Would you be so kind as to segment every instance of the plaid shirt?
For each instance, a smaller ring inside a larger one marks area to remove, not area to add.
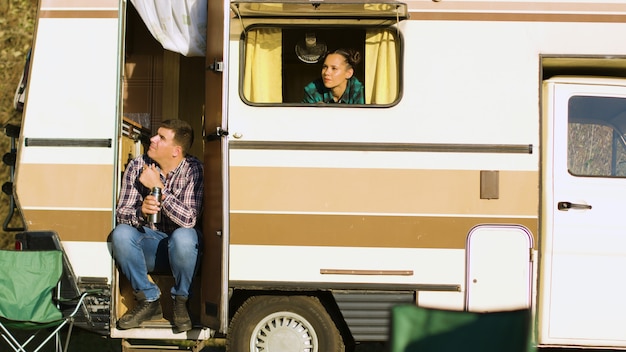
[[[330,89],[326,88],[320,78],[308,84],[304,89],[304,94],[303,103],[335,103]],[[364,88],[362,83],[354,76],[348,80],[346,89],[340,99],[336,103],[355,104],[364,104]]]
[[[161,222],[154,225],[157,230],[170,234],[179,227],[192,228],[197,225],[197,220],[202,208],[203,192],[203,167],[201,162],[193,156],[187,156],[176,168],[165,176],[161,174],[161,180],[165,186],[162,191],[161,214]],[[136,227],[148,224],[142,215],[141,208],[144,198],[152,191],[138,181],[144,165],[157,164],[145,154],[131,161],[125,170],[116,213],[116,219],[119,224],[126,224]]]

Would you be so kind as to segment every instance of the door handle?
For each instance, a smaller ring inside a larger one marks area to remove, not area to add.
[[[557,206],[558,210],[564,211],[568,211],[570,209],[581,209],[585,210],[588,209],[592,209],[592,205],[574,203],[568,202],[558,202]]]
[[[212,141],[221,139],[221,138],[229,135],[228,131],[220,127],[217,127],[215,133],[212,133],[205,136],[205,140],[208,141]]]

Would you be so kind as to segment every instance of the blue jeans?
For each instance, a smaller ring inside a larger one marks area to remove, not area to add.
[[[171,270],[175,280],[175,285],[171,289],[171,295],[189,297],[191,285],[198,263],[198,258],[200,239],[200,233],[192,228],[178,228],[170,235],[147,227],[137,228],[124,224],[118,224],[111,234],[112,253],[120,270],[129,280],[134,291],[144,293],[147,301],[153,301],[159,298],[161,293],[157,285],[148,280],[148,272]]]

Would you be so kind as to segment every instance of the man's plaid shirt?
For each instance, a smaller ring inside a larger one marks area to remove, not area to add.
[[[203,195],[203,167],[201,162],[193,156],[188,156],[180,162],[176,169],[165,176],[161,174],[161,180],[165,186],[162,191],[161,212],[161,223],[154,224],[157,230],[170,234],[179,227],[192,228],[196,226],[198,218],[201,214]],[[150,190],[138,181],[144,165],[157,164],[145,154],[131,161],[125,170],[116,213],[117,224],[126,224],[136,227],[147,225],[142,215],[141,208],[144,197],[150,194]]]

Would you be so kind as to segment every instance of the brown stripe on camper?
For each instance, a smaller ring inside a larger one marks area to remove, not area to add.
[[[409,6],[410,20],[453,20],[476,21],[518,21],[541,22],[597,22],[616,23],[626,21],[626,4],[620,3],[606,3],[596,2],[592,3],[562,2],[523,2],[493,1],[489,2],[483,1],[443,1],[439,2],[410,0],[405,2]]]
[[[422,216],[387,216],[339,215],[279,214],[230,214],[230,243],[240,245],[270,245],[315,246],[368,247],[462,249],[466,247],[467,236],[473,227],[482,224],[517,224],[525,227],[533,234],[535,247],[537,242],[537,219],[521,218],[440,217]]]
[[[40,8],[44,9],[47,8],[118,8],[119,4],[119,0],[92,0],[88,1],[68,0],[40,0]]]
[[[46,230],[53,230],[58,233],[62,241],[84,241],[105,242],[112,228],[112,220],[113,216],[112,211],[89,211],[67,210],[32,210],[28,209],[23,211],[24,216],[27,221],[29,231]]]
[[[112,209],[112,195],[115,190],[111,187],[113,174],[113,165],[97,165],[83,164],[79,165],[69,164],[32,164],[22,163],[19,168],[19,183],[17,183],[20,206],[25,209],[50,207],[59,208],[89,208]]]
[[[481,199],[481,170],[428,170],[384,169],[316,168],[245,167],[230,167],[230,206],[232,211],[251,213],[363,213],[375,215],[396,214],[435,214],[443,216],[537,217],[539,205],[538,173],[534,171],[498,171],[497,187],[498,199]]]
[[[107,10],[99,11],[86,11],[83,10],[79,11],[39,11],[39,18],[118,18],[119,14],[118,11],[111,11]]]

